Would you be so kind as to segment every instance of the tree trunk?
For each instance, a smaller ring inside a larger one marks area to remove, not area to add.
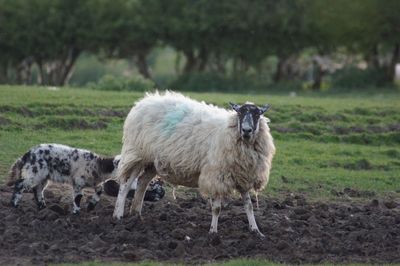
[[[198,68],[199,71],[202,72],[205,70],[208,60],[208,52],[205,47],[201,48],[200,52],[198,57],[200,62]]]
[[[70,48],[63,58],[45,62],[41,60],[36,60],[39,70],[39,84],[43,85],[62,86],[66,85],[72,75],[73,68],[76,61],[80,54],[79,50],[74,48]]]
[[[28,57],[21,61],[21,62],[16,68],[17,84],[21,84],[28,85],[32,83],[31,77],[32,79],[31,70],[31,69],[33,61],[31,57]]]
[[[196,60],[195,55],[193,50],[189,50],[191,51],[184,51],[185,56],[187,61],[186,62],[184,69],[184,73],[187,74],[192,73],[196,66]]]
[[[367,60],[368,64],[372,66],[373,68],[378,69],[380,68],[379,55],[378,45],[376,43],[372,48],[370,54],[367,55]]]
[[[320,63],[316,60],[314,58],[313,63],[313,78],[314,80],[312,85],[312,89],[315,91],[319,91],[321,88],[322,83],[325,72],[322,68]]]
[[[0,84],[6,84],[8,82],[7,73],[7,63],[3,63],[1,64],[0,65]]]
[[[396,43],[394,48],[390,64],[388,68],[388,74],[387,72],[388,80],[393,83],[395,82],[395,71],[396,65],[399,61],[400,57],[400,43]]]
[[[279,57],[278,60],[276,71],[273,78],[274,82],[276,83],[280,82],[283,78],[284,70],[284,64],[285,60],[281,57]]]
[[[139,53],[137,56],[136,60],[136,64],[138,68],[140,74],[147,79],[152,79],[151,72],[146,60],[147,56],[147,53]]]
[[[223,75],[227,74],[226,73],[226,69],[224,60],[222,59],[220,53],[216,53],[215,56],[215,63],[218,74],[219,73]]]

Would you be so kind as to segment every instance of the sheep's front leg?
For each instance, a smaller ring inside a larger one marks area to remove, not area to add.
[[[253,206],[251,200],[249,192],[245,192],[247,193],[242,193],[242,198],[244,203],[244,207],[249,223],[249,227],[252,232],[256,232],[260,237],[265,237],[260,231],[256,223],[254,214],[253,210]]]
[[[87,206],[87,211],[92,211],[100,200],[100,197],[103,191],[103,184],[99,185],[95,188],[95,193],[89,198]]]
[[[132,174],[125,182],[120,181],[119,191],[114,210],[113,217],[117,219],[121,219],[123,217],[125,204],[126,198],[129,191],[133,182],[136,178],[136,176]]]
[[[209,232],[210,233],[217,233],[218,221],[219,216],[221,211],[221,201],[222,201],[220,197],[216,197],[218,198],[212,199],[210,200],[212,212],[212,219],[211,226]]]

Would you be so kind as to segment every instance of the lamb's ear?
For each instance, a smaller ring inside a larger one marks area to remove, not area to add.
[[[265,105],[259,108],[260,114],[260,115],[264,113],[269,110],[271,106],[268,104]]]
[[[229,103],[232,109],[236,111],[237,112],[239,112],[241,106],[237,104],[230,102]]]
[[[113,160],[115,158],[99,158],[98,160],[98,164],[100,169],[102,172],[103,173],[111,173],[114,169],[115,168]]]

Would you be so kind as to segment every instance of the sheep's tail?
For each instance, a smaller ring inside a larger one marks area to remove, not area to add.
[[[121,181],[126,181],[130,176],[133,170],[141,161],[142,160],[135,155],[136,154],[131,153],[127,153],[122,156],[121,160],[118,166],[118,176]]]
[[[24,164],[24,163],[22,159],[23,158],[19,158],[12,166],[10,170],[9,179],[6,184],[9,186],[13,186],[15,184],[16,180],[21,178],[21,170]]]

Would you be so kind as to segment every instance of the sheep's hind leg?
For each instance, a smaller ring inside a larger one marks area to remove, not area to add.
[[[133,182],[136,178],[136,172],[132,173],[130,177],[125,181],[120,181],[119,191],[114,210],[113,217],[117,219],[121,219],[123,217],[125,204],[126,199],[129,191]]]
[[[137,188],[131,207],[130,212],[130,214],[138,215],[141,219],[141,212],[144,198],[147,187],[150,182],[154,177],[156,174],[156,170],[154,166],[150,166],[145,169],[143,174],[142,175],[138,177]]]
[[[211,206],[212,210],[212,219],[211,226],[209,232],[210,233],[217,233],[218,221],[219,216],[221,211],[221,202],[222,202],[221,198],[218,197],[214,199],[210,199]]]
[[[251,231],[256,233],[261,237],[265,237],[260,231],[256,223],[254,214],[253,210],[253,206],[251,200],[249,192],[245,192],[247,193],[242,193],[243,203],[244,201],[244,207],[249,223],[249,227]]]
[[[17,207],[18,205],[18,203],[22,197],[23,193],[25,189],[24,183],[24,179],[20,179],[16,181],[14,187],[14,191],[12,195],[11,201],[11,205],[14,207]]]

